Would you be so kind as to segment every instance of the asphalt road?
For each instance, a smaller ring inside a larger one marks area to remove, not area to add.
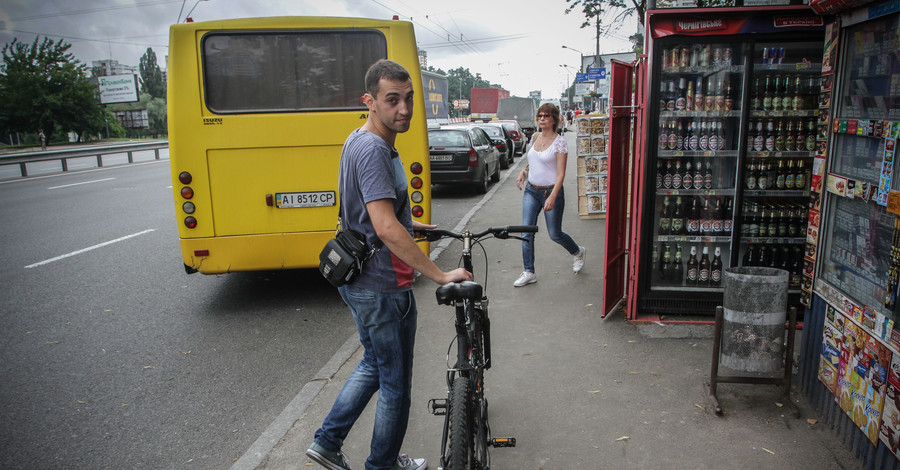
[[[356,330],[352,320],[336,292],[314,270],[237,273],[222,276],[186,275],[180,259],[167,159],[120,166],[0,182],[0,284],[4,289],[0,301],[0,436],[2,468],[225,468],[242,455],[298,392]],[[468,189],[435,187],[433,222],[450,229],[482,198]]]

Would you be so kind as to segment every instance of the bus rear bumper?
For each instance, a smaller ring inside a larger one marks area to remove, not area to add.
[[[334,230],[322,232],[288,233],[185,239],[180,240],[183,261],[187,272],[199,272],[205,274],[218,274],[241,271],[249,271],[317,268],[319,264],[318,256],[322,248],[334,235]]]

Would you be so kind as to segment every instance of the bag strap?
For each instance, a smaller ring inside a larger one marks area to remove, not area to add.
[[[339,211],[337,224],[336,231],[343,229],[342,221],[343,219],[343,205],[342,200],[343,188],[341,184],[339,178],[339,183],[338,194],[337,198],[339,207]],[[373,256],[378,251],[384,246],[383,242],[376,236],[376,240],[365,258],[366,261]]]

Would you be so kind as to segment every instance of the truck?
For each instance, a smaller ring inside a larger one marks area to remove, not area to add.
[[[499,100],[510,96],[509,91],[498,88],[472,88],[470,96],[471,103],[470,104],[471,114],[470,116],[472,120],[481,119],[487,122],[493,119],[497,119],[497,113]]]
[[[537,107],[535,100],[531,98],[515,97],[506,97],[499,100],[497,115],[498,119],[503,120],[516,120],[525,133],[527,138],[530,139],[532,134],[537,130],[535,119],[536,119]]]
[[[429,128],[434,127],[450,123],[448,106],[449,90],[449,85],[448,78],[444,75],[428,71],[421,70],[423,88],[425,99],[426,117]]]

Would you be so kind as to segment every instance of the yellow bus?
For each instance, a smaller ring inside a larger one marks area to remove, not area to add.
[[[410,73],[416,97],[415,115],[408,132],[397,137],[396,146],[406,167],[413,220],[431,223],[431,189],[424,96],[413,27],[409,21],[313,17],[276,17],[235,19],[171,25],[168,64],[168,117],[171,173],[182,256],[186,271],[212,274],[241,271],[318,267],[318,253],[334,234],[338,215],[337,176],[342,145],[352,130],[366,123],[367,109],[360,99],[365,92],[364,75],[370,65],[383,57],[404,65]]]

